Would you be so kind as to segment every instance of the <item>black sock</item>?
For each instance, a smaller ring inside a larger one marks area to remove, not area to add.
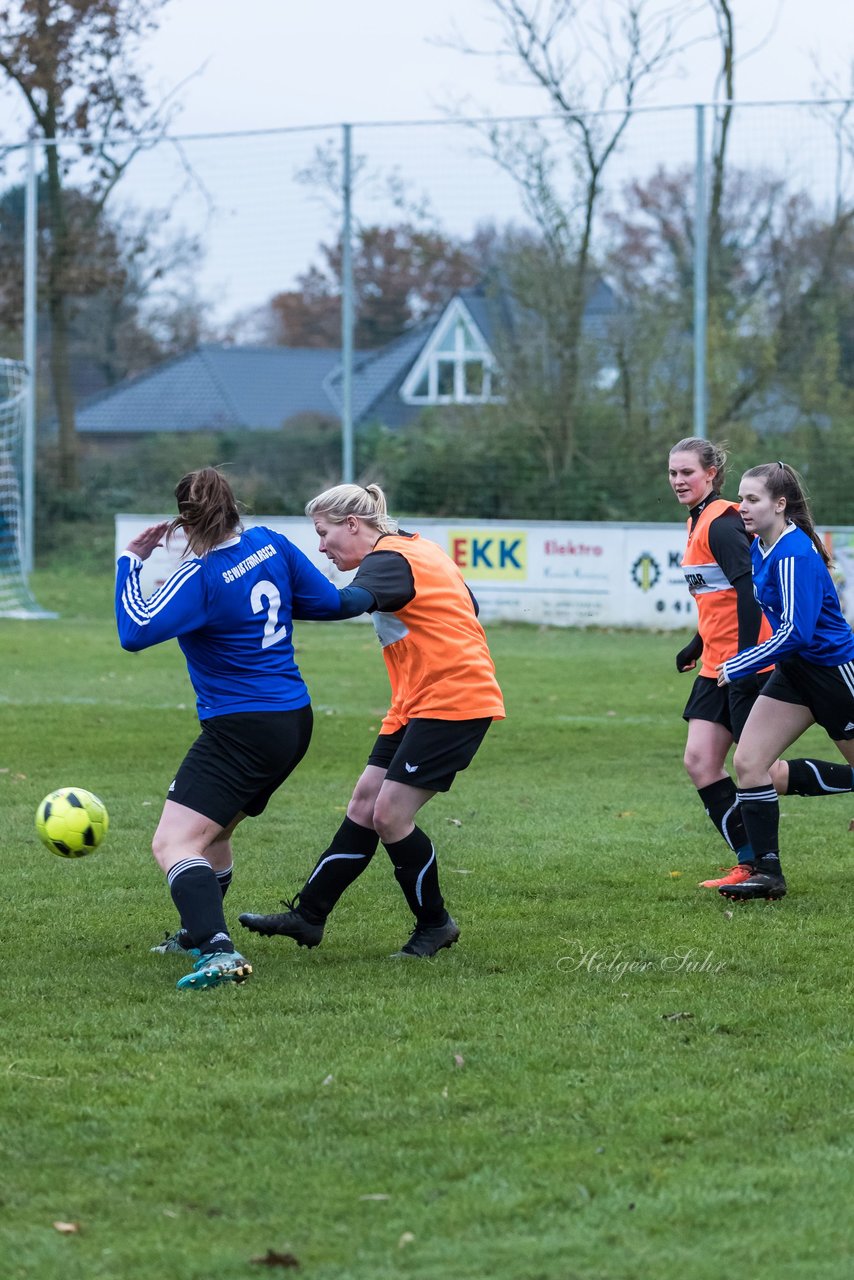
[[[322,924],[343,893],[368,866],[378,846],[379,838],[374,829],[363,827],[346,817],[321,857],[299,894],[299,910],[310,923]]]
[[[188,857],[173,866],[166,875],[172,897],[183,924],[189,933],[192,945],[203,951],[230,951],[234,949],[229,936],[223,912],[222,894],[212,867],[204,858]],[[214,938],[215,944],[210,946]]]
[[[850,764],[810,759],[798,759],[788,761],[789,775],[787,794],[804,796],[818,796],[851,792],[854,788],[854,770]]]
[[[751,788],[739,788],[737,795],[748,837],[756,856],[756,864],[769,858],[773,859],[779,873],[779,804],[777,794],[773,787],[762,786]]]
[[[738,801],[738,796],[734,782],[729,776],[697,790],[705,811],[727,844],[737,855],[739,863],[754,863],[754,854],[748,838]]]
[[[224,898],[232,882],[234,869],[233,864],[224,870],[214,872],[220,888],[222,898]]]
[[[390,843],[384,842],[386,850],[393,863],[395,876],[418,923],[429,927],[442,924],[447,920],[447,914],[439,886],[436,855],[429,837],[416,826],[410,835],[399,841]]]

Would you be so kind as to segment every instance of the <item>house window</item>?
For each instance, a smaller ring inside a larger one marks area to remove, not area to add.
[[[462,301],[455,298],[440,320],[432,336],[401,388],[401,396],[405,403],[431,405],[458,403],[488,403],[500,399],[497,387],[497,370],[492,353]]]

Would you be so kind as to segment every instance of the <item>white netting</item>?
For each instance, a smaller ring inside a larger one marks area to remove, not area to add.
[[[22,446],[25,402],[28,378],[26,366],[18,361],[0,358],[0,618],[28,618],[49,616],[38,605],[28,589],[22,565],[21,492]]]

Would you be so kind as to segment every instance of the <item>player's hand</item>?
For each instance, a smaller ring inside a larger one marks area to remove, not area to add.
[[[148,527],[135,537],[127,546],[127,551],[137,556],[143,561],[147,560],[156,547],[163,545],[163,540],[169,525],[169,521],[164,521]]]
[[[695,669],[697,662],[703,651],[703,644],[698,634],[687,645],[678,652],[675,659],[677,672],[682,673]]]
[[[716,669],[718,673],[717,681],[718,687],[724,687],[731,683],[725,672],[724,667],[725,664],[718,664]]]

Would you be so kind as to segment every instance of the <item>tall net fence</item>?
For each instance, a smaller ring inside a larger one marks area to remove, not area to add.
[[[846,104],[792,103],[719,109],[684,108],[586,117],[344,126],[111,146],[123,175],[100,211],[98,177],[79,143],[57,142],[65,181],[60,204],[37,151],[38,267],[36,361],[40,476],[39,544],[49,550],[52,530],[99,510],[151,510],[170,500],[176,472],[206,462],[227,463],[245,502],[257,512],[297,513],[311,494],[342,477],[342,432],[352,421],[356,479],[379,478],[397,512],[430,516],[671,521],[680,517],[664,476],[669,446],[698,429],[730,444],[735,492],[740,468],[781,455],[803,472],[822,521],[854,524],[854,503],[844,464],[854,441],[854,143]],[[7,336],[22,332],[23,157],[8,155],[0,251],[8,268],[2,320]],[[348,367],[341,327],[345,298],[352,302],[354,354]],[[78,499],[62,495],[79,444]],[[702,318],[704,367],[698,383],[697,315]],[[352,291],[345,268],[344,226],[350,229]]]
[[[22,442],[24,418],[24,406],[28,380],[27,370],[21,362],[0,358],[0,618],[26,618],[52,616],[39,607],[29,590],[24,576],[22,558]]]

